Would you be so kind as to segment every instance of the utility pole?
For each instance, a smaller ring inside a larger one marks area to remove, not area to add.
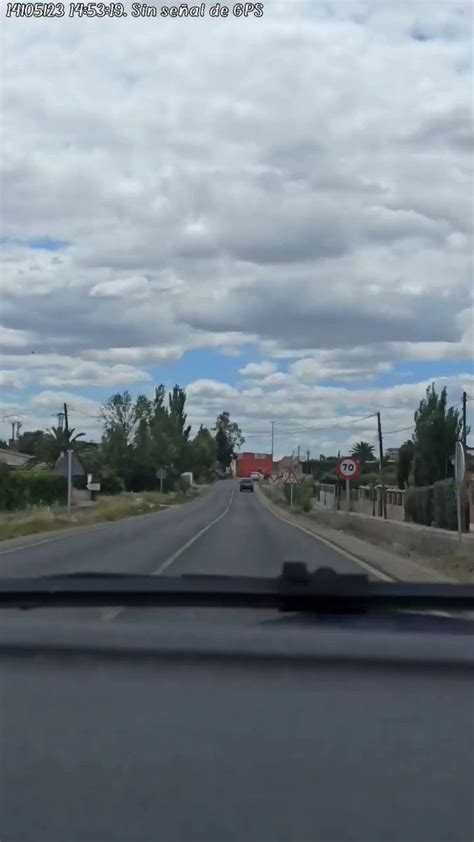
[[[300,462],[300,445],[298,445],[297,456],[298,466]]]
[[[463,391],[462,400],[462,420],[463,426],[462,439],[462,443],[465,450],[467,445],[467,424],[466,419],[467,413],[466,411],[467,395],[466,391]]]
[[[273,463],[274,455],[274,431],[275,421],[271,421],[271,451],[272,461]]]
[[[379,443],[380,474],[382,474],[383,468],[383,443],[381,421],[381,417],[380,412],[377,412],[378,437]],[[381,499],[380,503],[381,509],[379,509],[379,515],[383,515],[383,519],[387,519],[387,511],[386,500],[385,487],[383,484],[383,480],[381,480],[382,484],[381,493]]]
[[[381,417],[380,412],[377,412],[378,437],[379,445],[379,457],[380,461],[379,470],[381,474],[383,467],[383,441],[382,436]]]
[[[64,411],[65,431],[67,434],[69,430],[68,425],[68,414],[67,405],[65,401],[63,405]]]
[[[12,446],[15,442],[16,437],[15,434],[15,428],[17,432],[17,437],[19,434],[19,430],[21,429],[22,423],[17,420],[17,414],[9,414],[2,417],[2,422],[8,421],[8,423],[11,423],[11,430],[12,428],[10,443]]]
[[[72,456],[73,452],[70,448],[67,451],[67,506],[68,514],[71,514],[72,496]]]

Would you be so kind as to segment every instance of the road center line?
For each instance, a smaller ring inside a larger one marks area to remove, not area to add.
[[[233,490],[228,505],[222,513],[216,518],[204,527],[190,539],[157,568],[152,575],[160,575],[165,570],[185,552],[192,544],[225,516],[229,510],[233,500],[235,492],[234,488]]]
[[[192,544],[225,516],[229,510],[234,498],[235,490],[233,489],[229,502],[224,511],[217,517],[200,530],[157,568],[151,575],[159,575],[165,570],[171,566]],[[102,614],[101,619],[105,622],[111,622],[115,620],[124,609],[121,607],[117,607],[108,610]]]

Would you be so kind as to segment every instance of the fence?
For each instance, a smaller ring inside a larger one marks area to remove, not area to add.
[[[384,511],[383,486],[379,485],[374,487],[362,486],[351,489],[349,510],[377,517],[384,517]],[[338,495],[338,488],[334,485],[315,483],[315,501],[316,507],[321,506],[331,509],[346,509],[346,499],[345,488],[341,488]],[[404,498],[405,492],[395,487],[387,487],[385,491],[385,503],[386,515],[387,519],[404,521]]]

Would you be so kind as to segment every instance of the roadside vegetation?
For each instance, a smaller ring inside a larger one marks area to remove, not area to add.
[[[226,475],[236,450],[244,441],[238,424],[231,420],[228,412],[219,413],[211,430],[202,424],[192,437],[185,410],[186,392],[177,385],[167,394],[164,385],[155,388],[153,397],[139,395],[134,399],[128,391],[112,395],[101,407],[99,418],[102,429],[100,442],[86,441],[83,433],[69,427],[67,409],[64,405],[63,424],[50,429],[23,432],[16,441],[16,450],[32,457],[23,470],[17,470],[0,463],[0,539],[4,539],[77,524],[87,524],[154,511],[192,499],[204,485],[211,483],[217,477]],[[55,466],[69,448],[82,472],[73,476],[73,489],[84,490],[87,484],[87,475],[92,475],[93,482],[100,483],[100,492],[95,492],[93,505],[73,506],[69,516],[65,508],[67,501],[67,478],[55,474]],[[192,474],[192,485],[184,474]]]
[[[31,507],[20,512],[0,513],[0,541],[43,532],[52,531],[116,520],[128,517],[158,512],[193,499],[199,494],[199,490],[191,490],[186,493],[180,492],[162,494],[158,492],[126,493],[116,496],[101,496],[94,506],[73,508],[70,515],[63,506]]]
[[[364,440],[353,445],[352,454],[360,461],[360,473],[357,480],[351,483],[352,488],[363,486],[370,487],[375,508],[376,486],[381,486],[384,493],[387,488],[396,488],[405,491],[405,512],[408,520],[419,524],[453,530],[457,530],[456,494],[453,459],[456,442],[468,437],[469,429],[463,430],[462,414],[456,406],[448,407],[446,387],[439,394],[432,382],[414,414],[414,431],[412,437],[400,446],[398,463],[389,463],[385,456],[380,470],[380,461],[376,459],[374,446]],[[305,463],[304,470],[317,482],[343,488],[336,472],[337,457],[329,458],[321,455],[319,459]],[[294,491],[295,502],[298,506],[305,492],[296,487]],[[468,523],[468,502],[465,496],[462,509]]]

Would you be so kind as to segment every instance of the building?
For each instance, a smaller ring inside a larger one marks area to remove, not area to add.
[[[237,477],[249,477],[252,472],[257,471],[261,472],[265,476],[269,476],[272,472],[273,464],[272,455],[264,453],[243,452],[237,456],[236,467],[236,473]]]
[[[301,477],[303,473],[303,468],[302,463],[292,456],[286,456],[278,460],[273,462],[273,474],[282,475],[290,471],[292,471],[297,477]]]
[[[385,455],[387,459],[388,463],[398,463],[399,459],[399,448],[387,448],[385,452]]]
[[[9,468],[18,469],[26,468],[28,462],[32,459],[31,455],[18,452],[12,449],[8,449],[0,448],[0,463],[7,465]]]

